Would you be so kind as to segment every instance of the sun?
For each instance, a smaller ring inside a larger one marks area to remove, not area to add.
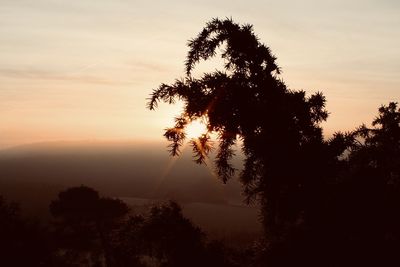
[[[193,120],[186,126],[185,130],[187,137],[191,139],[193,138],[197,138],[201,136],[207,132],[207,127],[203,121],[201,120]]]

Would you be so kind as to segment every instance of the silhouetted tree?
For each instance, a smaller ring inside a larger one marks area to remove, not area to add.
[[[352,266],[356,265],[371,266],[399,266],[400,262],[398,255],[400,248],[400,128],[400,111],[395,102],[379,108],[379,114],[372,123],[372,129],[363,125],[353,132],[354,142],[349,153],[347,170],[342,176],[334,189],[335,193],[330,206],[331,214],[331,232],[335,233],[331,240],[332,248],[336,250],[337,255],[336,260],[340,263],[336,266]]]
[[[119,242],[117,249],[119,266],[172,266],[176,267],[185,266],[236,267],[243,266],[251,266],[253,256],[251,250],[242,248],[237,250],[220,241],[208,241],[205,235],[200,228],[193,224],[189,219],[185,218],[180,207],[176,202],[170,201],[170,202],[152,205],[148,213],[140,215],[131,216],[120,229],[118,237]]]
[[[223,182],[232,177],[235,171],[229,160],[234,156],[233,146],[240,141],[245,159],[243,169],[239,175],[248,201],[259,201],[261,208],[268,250],[279,256],[268,264],[283,265],[281,256],[285,255],[288,265],[297,261],[319,258],[315,254],[318,250],[318,234],[322,224],[322,211],[325,207],[323,197],[324,182],[332,178],[337,170],[335,165],[340,163],[339,157],[348,146],[351,138],[345,134],[337,133],[331,140],[324,140],[320,123],[327,119],[328,113],[325,108],[325,97],[319,92],[306,97],[305,91],[290,90],[279,77],[280,70],[269,48],[262,44],[254,33],[251,25],[239,25],[228,19],[222,20],[214,19],[205,26],[196,38],[188,42],[189,50],[186,61],[186,77],[170,85],[163,84],[152,93],[147,106],[153,111],[161,101],[172,104],[179,100],[184,102],[184,110],[176,120],[174,127],[167,129],[164,135],[171,142],[170,151],[172,155],[179,155],[179,150],[185,139],[185,128],[193,119],[206,118],[208,132],[196,140],[191,141],[197,162],[202,164],[211,149],[210,140],[210,133],[217,133],[218,147],[215,161],[216,169]],[[225,69],[203,74],[199,79],[191,76],[196,63],[215,57],[220,48]]]
[[[206,244],[206,256],[205,254],[206,264],[203,266],[228,267],[239,267],[254,266],[254,248],[250,247],[242,247],[238,248],[229,246],[226,242],[216,240],[212,240],[212,241]]]
[[[379,113],[372,123],[373,128],[368,128],[364,125],[360,126],[355,132],[354,135],[361,138],[361,145],[355,147],[351,155],[351,159],[354,164],[368,165],[369,166],[380,171],[382,176],[393,181],[398,177],[400,170],[399,161],[400,163],[400,113],[396,103],[392,102],[387,106],[382,105],[379,109]]]
[[[176,202],[170,202],[152,206],[148,214],[132,216],[121,228],[119,235],[119,239],[120,243],[118,247],[120,266],[143,266],[149,263],[155,264],[158,266],[172,266],[176,267],[185,266],[211,266],[226,267],[247,266],[239,263],[245,262],[250,257],[244,258],[245,253],[240,253],[228,248],[220,241],[207,242],[204,233],[188,219],[183,216],[180,206]]]
[[[60,219],[59,228],[65,238],[65,242],[61,245],[71,249],[71,253],[83,251],[90,251],[95,247],[96,239],[100,241],[104,256],[107,266],[115,266],[113,254],[112,241],[110,234],[115,228],[115,224],[118,219],[127,214],[129,209],[125,203],[118,199],[105,198],[99,196],[98,192],[91,188],[84,186],[73,187],[59,193],[58,199],[53,201],[50,205],[50,211],[53,216]],[[95,255],[95,258],[100,259],[99,255]]]
[[[171,201],[166,204],[153,206],[148,217],[143,225],[142,231],[143,237],[153,255],[160,260],[161,266],[172,266],[177,267],[182,266],[204,266],[202,263],[202,257],[204,252],[203,245],[203,241],[204,235],[200,229],[192,224],[191,221],[183,216],[180,206],[175,202]]]
[[[118,266],[130,266],[134,267],[147,266],[142,262],[141,258],[145,255],[149,254],[148,243],[144,236],[143,231],[144,225],[146,220],[144,216],[140,215],[133,215],[135,216],[130,216],[128,220],[122,225],[118,231],[117,237],[117,241],[115,247],[115,253]]]
[[[51,245],[48,231],[37,223],[21,217],[19,207],[17,204],[8,202],[0,195],[0,265],[3,266],[15,267],[24,266],[53,266],[56,262]]]

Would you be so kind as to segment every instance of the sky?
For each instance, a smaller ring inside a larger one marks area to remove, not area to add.
[[[255,32],[263,43],[270,47],[282,71],[281,77],[291,89],[303,89],[309,93],[320,91],[327,97],[327,107],[331,115],[323,126],[327,136],[338,130],[351,130],[363,123],[369,124],[375,116],[380,105],[400,100],[400,1],[395,0],[317,1],[306,0],[298,1],[235,1],[193,1],[91,0],[69,1],[47,0],[0,0],[0,149],[20,144],[61,140],[162,140],[163,129],[171,125],[173,117],[179,113],[181,106],[161,105],[157,111],[146,110],[146,100],[153,89],[162,83],[169,83],[184,76],[184,62],[187,51],[186,43],[200,31],[206,22],[216,17],[222,18],[229,17],[237,22],[253,24]]]

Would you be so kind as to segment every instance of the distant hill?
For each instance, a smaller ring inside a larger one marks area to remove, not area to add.
[[[212,172],[213,166],[198,165],[193,162],[190,148],[184,149],[182,156],[178,158],[169,157],[165,143],[103,142],[49,142],[20,146],[0,151],[0,194],[12,200],[22,203],[22,208],[29,213],[39,216],[47,216],[47,208],[50,200],[54,199],[59,191],[69,187],[83,184],[94,188],[104,195],[126,198],[139,198],[152,200],[173,199],[189,207],[201,207],[198,203],[205,204],[210,210],[224,210],[223,206],[230,207],[226,209],[233,221],[235,208],[243,215],[240,221],[257,221],[257,215],[254,208],[245,207],[242,202],[240,185],[236,178],[224,185]],[[208,216],[207,209],[201,208],[201,216],[196,216],[191,208],[188,213],[201,221]]]
[[[65,187],[83,184],[94,187],[104,194],[117,196],[147,198],[161,198],[170,197],[182,202],[233,203],[237,204],[241,202],[240,187],[236,180],[225,185],[220,182],[212,172],[212,166],[198,165],[191,160],[192,155],[189,148],[184,150],[182,157],[174,158],[169,156],[165,144],[159,143],[142,143],[94,142],[89,143],[83,142],[52,142],[26,145],[0,151],[0,183],[22,183],[35,185],[42,184]]]

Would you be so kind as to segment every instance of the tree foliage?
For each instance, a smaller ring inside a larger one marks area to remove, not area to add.
[[[261,216],[265,231],[264,253],[260,254],[260,262],[269,266],[291,266],[295,264],[311,266],[322,266],[329,257],[331,266],[350,266],[360,262],[379,265],[379,258],[394,259],[392,251],[400,247],[398,226],[399,220],[400,113],[396,103],[381,107],[370,129],[364,125],[351,132],[337,132],[329,139],[324,139],[321,124],[328,116],[325,97],[321,93],[307,94],[302,90],[289,89],[279,76],[280,70],[269,48],[260,42],[250,25],[240,25],[229,19],[212,19],[198,35],[188,43],[189,50],[186,60],[186,76],[169,85],[163,84],[153,91],[147,106],[153,111],[161,101],[171,104],[183,100],[184,108],[174,126],[166,130],[165,136],[170,142],[171,155],[179,155],[179,149],[185,142],[185,127],[193,120],[206,117],[208,131],[199,140],[190,140],[197,163],[203,163],[209,152],[210,133],[217,133],[218,144],[215,162],[216,169],[223,182],[227,182],[235,173],[231,160],[235,153],[234,146],[240,144],[244,157],[243,168],[239,175],[247,201],[257,200],[261,207]],[[191,75],[199,62],[208,60],[218,55],[224,60],[224,69],[202,74],[198,79]],[[365,252],[372,256],[365,257]]]
[[[153,92],[147,107],[155,109],[159,101],[173,103],[177,100],[183,100],[185,105],[183,113],[177,118],[175,126],[166,130],[165,136],[171,143],[171,155],[177,155],[185,137],[184,127],[191,121],[203,116],[208,118],[208,131],[218,133],[219,145],[216,162],[217,170],[224,183],[233,175],[234,170],[229,161],[234,154],[232,147],[239,139],[243,141],[243,151],[246,156],[246,163],[242,178],[250,193],[257,190],[253,185],[260,183],[254,170],[266,168],[260,160],[269,154],[273,157],[277,150],[286,151],[285,147],[293,150],[322,139],[319,123],[327,118],[328,114],[325,108],[325,99],[320,92],[307,97],[304,91],[290,91],[278,76],[280,71],[269,48],[259,42],[250,25],[239,25],[228,19],[224,20],[215,19],[208,23],[199,35],[188,43],[189,50],[186,62],[186,68],[187,76],[171,85],[163,84]],[[215,56],[220,46],[222,50],[221,57],[226,61],[224,70],[205,74],[199,79],[191,77],[191,73],[198,62]],[[193,150],[209,151],[205,144],[209,137],[208,132]],[[197,156],[202,162],[201,153]],[[280,147],[276,148],[277,142]]]
[[[69,253],[72,257],[71,261],[75,264],[86,260],[85,255],[88,253],[93,256],[94,261],[99,261],[100,255],[104,255],[107,266],[114,266],[116,260],[114,257],[111,234],[115,227],[119,219],[128,213],[129,209],[125,203],[118,199],[113,199],[104,197],[100,197],[98,192],[90,187],[82,186],[78,187],[73,187],[59,193],[58,198],[50,203],[50,213],[59,220],[56,225],[57,226],[59,246]]]
[[[304,211],[307,200],[305,195],[316,178],[314,174],[321,174],[321,168],[327,167],[325,159],[335,162],[345,148],[346,136],[338,132],[332,140],[324,141],[320,124],[327,119],[328,113],[325,108],[325,97],[320,93],[306,95],[306,91],[289,89],[279,76],[280,70],[269,48],[260,42],[251,25],[240,25],[229,19],[222,20],[212,19],[198,35],[188,43],[189,50],[186,61],[186,76],[170,85],[162,84],[152,93],[148,106],[151,110],[155,109],[160,101],[172,104],[179,100],[184,102],[184,109],[173,127],[167,129],[164,135],[171,142],[170,151],[172,155],[179,155],[179,149],[185,141],[185,128],[191,121],[202,117],[206,117],[208,131],[198,140],[191,142],[198,162],[203,162],[210,149],[207,145],[210,139],[210,133],[217,133],[218,145],[215,162],[217,173],[224,183],[234,175],[235,170],[230,161],[234,155],[234,145],[240,141],[245,158],[240,177],[248,201],[258,199],[264,207],[264,221],[271,224],[269,228],[281,221],[297,221]],[[225,63],[224,69],[204,74],[199,78],[192,77],[192,72],[198,62],[217,56],[218,50]]]
[[[9,202],[0,195],[0,265],[3,266],[15,267],[24,266],[54,266],[55,262],[53,255],[53,249],[50,242],[49,233],[37,222],[23,218],[20,213],[19,205],[15,203]]]
[[[172,201],[168,202],[152,205],[148,213],[140,215],[131,216],[121,228],[119,234],[119,238],[120,242],[118,250],[119,254],[118,258],[121,262],[120,266],[146,266],[153,265],[166,267],[203,266],[234,267],[245,266],[240,264],[249,260],[242,251],[239,253],[232,249],[228,249],[224,243],[216,241],[208,241],[204,232],[190,220],[183,215],[182,210],[178,203]],[[150,262],[154,264],[145,265]]]
[[[357,260],[357,264],[362,264],[366,266],[399,266],[398,252],[400,248],[400,119],[400,110],[397,103],[392,102],[387,105],[381,106],[378,111],[378,115],[372,122],[372,128],[363,125],[353,132],[354,142],[348,160],[348,167],[343,179],[337,188],[337,196],[332,206],[335,215],[334,219],[336,228],[336,245],[341,247],[342,259],[351,255],[353,262]]]

